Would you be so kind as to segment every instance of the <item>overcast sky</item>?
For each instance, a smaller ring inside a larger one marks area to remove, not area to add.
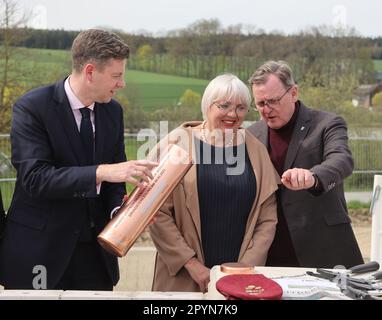
[[[35,27],[53,29],[80,30],[96,27],[105,26],[129,32],[137,32],[141,30],[145,30],[155,35],[171,30],[183,28],[200,19],[218,18],[224,27],[237,24],[250,24],[269,32],[275,30],[282,31],[287,34],[295,33],[310,26],[329,25],[341,25],[354,28],[363,36],[382,36],[382,0],[315,0],[286,0],[280,1],[270,0],[130,0],[16,0],[22,8],[34,9],[34,17],[31,23]]]

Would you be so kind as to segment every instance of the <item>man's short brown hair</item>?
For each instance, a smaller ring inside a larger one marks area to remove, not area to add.
[[[74,39],[71,51],[72,53],[72,68],[79,73],[86,63],[91,62],[95,63],[99,66],[102,67],[106,65],[110,59],[127,59],[129,56],[129,47],[119,36],[113,33],[106,31],[94,29],[89,29],[91,30],[84,31],[78,34],[76,38]]]

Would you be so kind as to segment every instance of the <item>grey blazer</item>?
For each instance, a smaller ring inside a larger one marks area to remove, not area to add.
[[[291,168],[302,168],[309,169],[317,175],[323,187],[322,192],[316,194],[306,190],[294,191],[282,187],[278,195],[296,253],[297,258],[301,266],[308,267],[322,267],[331,268],[337,265],[343,265],[347,267],[363,263],[363,259],[352,229],[348,215],[344,193],[343,180],[353,172],[353,161],[351,152],[348,146],[347,127],[345,121],[339,116],[326,112],[310,109],[300,103],[300,108],[293,134],[288,149],[284,166],[284,171]],[[252,125],[249,129],[264,145],[268,146],[268,128],[265,122],[261,120]]]

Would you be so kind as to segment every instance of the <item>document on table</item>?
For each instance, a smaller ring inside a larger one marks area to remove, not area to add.
[[[282,299],[289,300],[299,300],[303,299],[310,300],[316,300],[324,298],[341,299],[350,299],[341,292],[339,287],[334,283],[327,280],[322,279],[304,278],[294,278],[282,277],[284,278],[272,279],[275,281],[281,286],[283,290],[283,294]]]

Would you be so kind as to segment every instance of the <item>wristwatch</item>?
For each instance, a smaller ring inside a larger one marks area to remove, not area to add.
[[[314,179],[314,184],[312,188],[313,189],[317,189],[319,182],[318,178],[316,174],[317,173],[312,172],[312,175]]]

